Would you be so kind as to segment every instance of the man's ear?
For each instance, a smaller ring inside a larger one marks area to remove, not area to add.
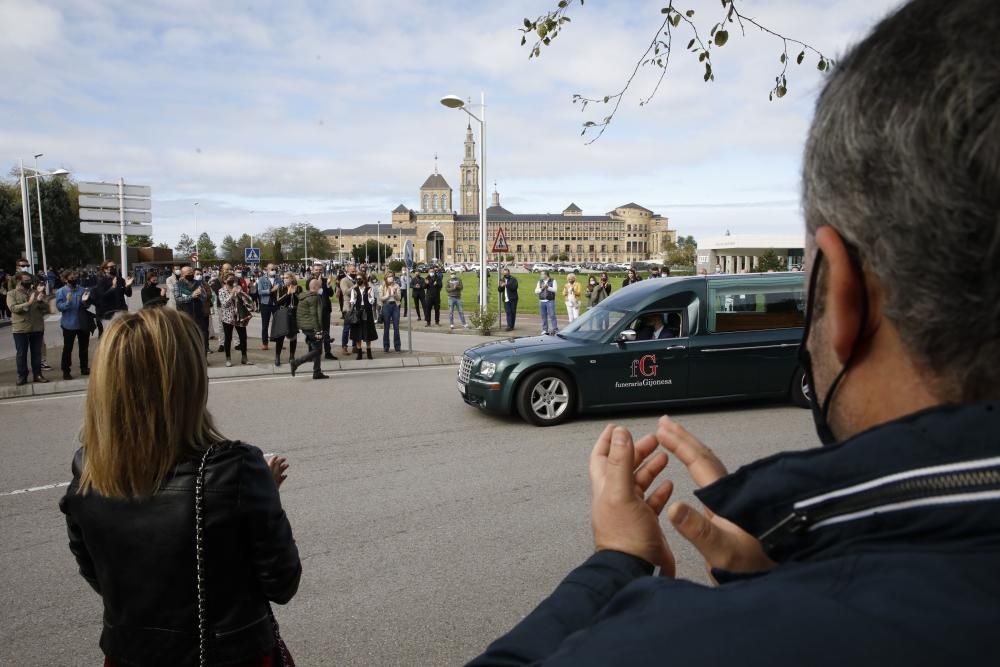
[[[823,309],[830,342],[840,363],[845,363],[858,343],[859,330],[864,306],[863,291],[864,287],[859,268],[853,264],[849,256],[844,240],[832,227],[822,226],[815,232],[815,243],[823,253],[824,275],[821,286]]]

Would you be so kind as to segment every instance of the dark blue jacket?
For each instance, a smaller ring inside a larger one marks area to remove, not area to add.
[[[773,666],[1000,665],[1000,402],[985,402],[971,405],[934,408],[875,428],[836,446],[778,455],[751,464],[697,493],[704,504],[760,538],[778,566],[767,574],[736,576],[718,572],[719,588],[649,575],[653,568],[643,560],[616,552],[599,552],[570,574],[550,597],[505,636],[493,643],[472,665],[624,665]]]

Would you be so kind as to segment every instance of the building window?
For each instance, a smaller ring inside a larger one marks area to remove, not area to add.
[[[593,253],[594,251],[595,253],[595,245],[591,244],[590,246],[589,244],[589,252]]]
[[[516,252],[518,253],[522,253],[522,245],[516,245]]]
[[[570,244],[565,244],[564,247],[564,252],[570,252],[571,247]]]
[[[429,197],[427,194],[423,195],[423,211],[427,211],[428,207]]]
[[[619,251],[619,244],[618,246],[617,244],[613,246],[613,251],[614,253],[618,253]]]
[[[470,171],[466,171],[466,185],[472,185],[472,172]]]
[[[471,245],[471,243],[468,247],[468,250],[470,254],[475,254],[476,250],[476,249],[475,245]]]
[[[529,251],[530,253],[534,253],[535,251],[535,247],[533,244],[529,244]]]
[[[436,194],[432,196],[432,210],[437,210],[438,208],[438,197]]]
[[[545,253],[546,252],[547,246],[546,244],[542,244],[540,248],[541,253]]]
[[[606,244],[602,244],[600,247],[600,252],[602,253],[606,253],[607,251],[607,246]]]
[[[579,253],[583,252],[583,246],[582,244],[578,244],[576,250],[577,253]],[[591,251],[593,248],[594,247],[591,247]]]

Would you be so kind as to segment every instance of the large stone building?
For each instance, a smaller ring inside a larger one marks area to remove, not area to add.
[[[562,257],[571,262],[629,262],[659,257],[666,241],[676,241],[676,232],[668,227],[668,219],[634,203],[624,204],[603,215],[587,215],[572,202],[559,214],[516,214],[501,206],[499,192],[493,191],[491,205],[487,210],[487,243],[491,246],[499,225],[503,227],[514,263],[533,263]],[[436,168],[419,189],[417,209],[400,204],[391,213],[391,224],[370,224],[351,229],[329,229],[325,231],[335,252],[346,258],[352,249],[377,236],[393,247],[393,257],[401,257],[406,238],[413,240],[416,260],[422,262],[436,260],[445,263],[469,263],[478,261],[480,182],[473,135],[470,126],[466,134],[463,160],[460,166],[459,214],[454,211],[453,190]]]

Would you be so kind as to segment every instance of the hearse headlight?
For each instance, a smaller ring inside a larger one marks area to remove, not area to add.
[[[497,364],[495,362],[487,361],[482,361],[479,370],[479,375],[485,378],[489,379],[493,377],[495,373]]]

